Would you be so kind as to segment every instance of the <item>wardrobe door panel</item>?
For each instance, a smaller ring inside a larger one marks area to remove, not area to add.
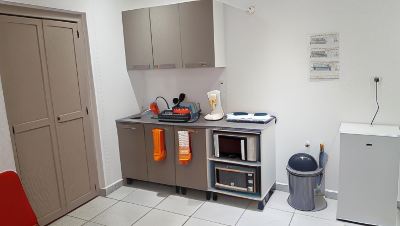
[[[7,16],[0,16],[0,72],[8,120],[11,131],[17,170],[29,200],[37,216],[40,223],[45,224],[61,215],[65,204],[60,169],[58,165],[59,159],[57,152],[57,142],[55,138],[55,129],[51,105],[44,52],[43,33],[41,20]]]
[[[54,110],[61,163],[65,192],[68,208],[73,208],[95,196],[95,187],[94,179],[91,175],[89,159],[88,126],[88,119],[86,109],[87,100],[86,95],[85,83],[82,78],[83,71],[79,65],[82,64],[80,54],[79,42],[77,24],[73,23],[43,20],[46,52],[52,101],[54,106]]]
[[[54,163],[53,150],[53,146],[51,140],[51,133],[48,125],[46,126],[35,129],[16,133],[15,138],[16,147],[19,166],[20,176],[32,207],[39,218],[42,218],[61,210],[62,206],[57,181],[57,176]]]

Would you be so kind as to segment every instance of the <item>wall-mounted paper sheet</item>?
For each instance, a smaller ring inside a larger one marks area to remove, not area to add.
[[[339,47],[339,33],[327,33],[325,34],[315,34],[310,36],[310,79],[338,79],[340,74]]]

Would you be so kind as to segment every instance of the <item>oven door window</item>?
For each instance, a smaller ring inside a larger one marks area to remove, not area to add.
[[[221,157],[237,159],[245,160],[246,158],[246,147],[247,145],[246,138],[233,136],[219,135],[218,138],[219,152],[219,156]]]
[[[227,186],[226,187],[226,188],[230,187],[230,189],[235,190],[242,190],[247,191],[247,173],[244,172],[242,173],[235,172],[231,171],[221,170],[217,169],[216,177],[217,183]]]

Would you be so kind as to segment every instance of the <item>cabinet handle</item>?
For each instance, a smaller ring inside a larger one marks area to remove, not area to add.
[[[176,64],[161,64],[159,65],[154,65],[154,68],[159,69],[172,69],[176,68]]]
[[[196,63],[185,63],[185,67],[188,68],[195,68],[208,67],[211,65],[206,62],[198,62]]]
[[[146,70],[151,69],[151,65],[149,64],[147,65],[134,65],[128,68],[128,69],[133,70]]]
[[[125,128],[123,129],[132,130],[136,130],[136,128],[134,127],[128,127],[130,128]]]
[[[367,143],[366,146],[370,147],[374,146],[370,143]]]

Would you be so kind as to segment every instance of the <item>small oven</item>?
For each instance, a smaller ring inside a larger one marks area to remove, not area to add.
[[[254,194],[260,193],[260,167],[242,166],[230,164],[216,163],[214,168],[215,170],[215,188],[220,189],[235,191]]]

